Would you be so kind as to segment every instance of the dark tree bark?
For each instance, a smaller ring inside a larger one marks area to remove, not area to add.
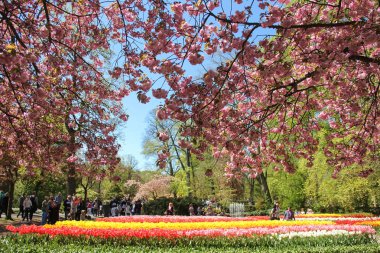
[[[12,161],[8,161],[8,164],[4,166],[5,168],[7,178],[8,186],[8,205],[7,210],[5,210],[6,215],[6,219],[12,220],[12,216],[11,218],[12,212],[13,202],[14,196],[14,192],[15,184],[17,180],[18,176],[18,168]]]
[[[253,205],[255,204],[254,199],[254,193],[255,179],[251,178],[247,178],[249,185],[249,202]]]
[[[268,205],[269,206],[273,203],[271,195],[267,182],[267,176],[263,173],[262,173],[258,175],[257,179],[260,185],[262,192],[263,195]]]
[[[76,188],[77,184],[76,180],[75,169],[74,165],[71,165],[70,163],[69,168],[67,175],[67,191],[68,195],[72,195],[76,193]]]
[[[189,149],[186,150],[186,154],[187,168],[185,169],[186,175],[186,184],[188,188],[189,192],[188,196],[191,198],[192,198],[193,194],[191,186],[191,176],[190,172],[191,164],[191,154]]]
[[[8,207],[6,211],[6,219],[12,220],[12,216],[11,218],[12,213],[12,209],[14,196],[15,180],[10,180],[9,184],[8,197],[9,195],[8,203]]]

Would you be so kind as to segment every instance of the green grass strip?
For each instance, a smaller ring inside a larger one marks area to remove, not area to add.
[[[330,236],[311,238],[300,238],[284,239],[280,240],[269,237],[251,238],[216,238],[178,239],[174,240],[164,239],[137,239],[133,240],[119,239],[111,239],[87,238],[59,237],[49,238],[48,236],[28,235],[11,235],[0,238],[0,252],[70,252],[137,252],[213,252],[217,253],[224,252],[282,252],[308,252],[313,253],[322,252],[366,252],[364,253],[380,252],[380,246],[371,237],[363,235],[349,236]]]

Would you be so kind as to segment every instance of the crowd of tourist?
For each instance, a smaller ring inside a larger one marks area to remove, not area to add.
[[[80,195],[68,195],[65,199],[60,192],[55,195],[45,196],[41,204],[39,201],[34,191],[31,195],[23,194],[18,198],[18,204],[19,210],[17,216],[22,218],[22,221],[32,222],[34,215],[39,207],[42,211],[41,220],[41,224],[55,224],[60,218],[60,213],[65,215],[60,219],[71,220],[87,220],[93,217],[108,215],[113,216],[136,215],[141,215],[143,203],[139,200],[133,201],[129,198],[113,198],[105,210],[105,206],[99,198],[84,200]],[[0,219],[2,214],[7,212],[9,199],[8,193],[0,192]]]
[[[59,212],[62,201],[62,196],[60,193],[55,196],[51,194],[50,196],[45,196],[40,206],[39,201],[37,196],[35,192],[30,195],[23,194],[19,197],[18,201],[19,207],[19,211],[17,217],[21,216],[23,221],[32,222],[33,217],[39,207],[41,208],[42,214],[41,221],[42,226],[47,223],[51,224],[55,224],[59,219]]]
[[[17,217],[21,216],[22,220],[32,221],[34,214],[37,210],[38,206],[38,198],[35,193],[34,191],[33,193],[28,195],[24,194],[19,198],[19,211],[17,215]],[[7,213],[8,206],[9,200],[9,194],[2,191],[0,191],[0,219],[2,214],[3,213]]]
[[[100,216],[120,216],[141,215],[143,204],[140,200],[134,201],[127,197],[121,198],[114,197],[107,205],[107,210],[105,210],[103,203],[98,197],[93,200],[87,199],[86,201],[78,195],[69,195],[64,199],[60,192],[55,195],[45,196],[40,206],[35,192],[28,195],[22,194],[18,200],[19,210],[17,217],[21,216],[23,221],[31,222],[38,207],[41,207],[42,214],[41,225],[48,224],[55,224],[60,218],[61,210],[64,214],[64,220],[85,220]],[[196,208],[193,204],[189,205],[188,211],[190,216],[197,215],[216,215],[213,206],[217,207],[216,202],[206,202],[206,207],[202,209],[200,205]],[[8,193],[0,192],[0,219],[2,214],[7,212],[9,199]],[[284,220],[295,220],[295,215],[306,213],[302,208],[300,212],[294,211],[289,207],[284,213]],[[280,220],[280,210],[279,203],[276,201],[270,213],[270,220]],[[164,213],[166,215],[175,215],[175,212],[173,203],[169,203],[168,207]],[[312,213],[311,208],[306,211]]]
[[[41,224],[54,224],[58,221],[60,217],[59,215],[62,210],[65,220],[87,220],[93,217],[101,216],[105,215],[104,205],[98,197],[93,200],[89,199],[85,201],[80,195],[68,195],[64,200],[60,192],[56,195],[51,194],[50,197],[46,196],[45,197],[41,205],[42,215],[42,219]],[[142,202],[139,200],[133,202],[128,198],[115,198],[110,201],[109,205],[110,211],[107,215],[113,216],[134,215],[140,215],[142,210]],[[19,201],[22,205],[20,203],[20,214],[24,217],[29,217],[25,214],[28,213],[24,200],[22,196]],[[32,212],[35,212],[34,208]],[[38,205],[37,201],[36,205]]]
[[[133,202],[128,198],[124,198],[120,200],[118,198],[114,198],[110,203],[111,212],[111,216],[116,216],[135,215],[141,215],[142,208],[143,204],[142,204],[141,200],[136,200],[138,201]]]

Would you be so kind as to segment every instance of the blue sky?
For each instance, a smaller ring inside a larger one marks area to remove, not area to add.
[[[125,110],[130,117],[123,128],[119,129],[119,136],[118,141],[121,146],[119,152],[119,156],[122,158],[128,155],[132,155],[138,162],[137,169],[142,170],[151,169],[149,163],[146,163],[147,159],[141,154],[143,149],[143,140],[145,136],[147,118],[150,112],[160,104],[159,100],[151,96],[151,101],[147,104],[143,104],[138,101],[136,93],[131,93],[128,97],[124,98],[123,102]]]

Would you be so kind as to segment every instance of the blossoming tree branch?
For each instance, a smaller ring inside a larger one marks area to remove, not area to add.
[[[86,168],[77,156],[79,150],[85,150],[85,154],[81,159],[94,165],[99,172],[99,166],[107,166],[112,169],[118,161],[116,157],[118,147],[115,141],[114,130],[119,121],[128,119],[122,110],[121,99],[129,92],[123,83],[118,82],[117,68],[105,64],[111,57],[110,43],[121,26],[121,14],[112,6],[103,6],[99,1],[84,1],[80,2],[64,1],[1,1],[0,6],[1,23],[0,80],[0,134],[0,158],[6,166],[16,168],[25,167],[32,176],[37,168],[47,172],[62,171],[68,175],[69,195],[75,191],[75,175]],[[123,37],[118,39],[124,43],[127,35],[124,29]],[[126,1],[123,5],[129,5]]]
[[[311,165],[318,142],[316,132],[327,125],[329,129],[325,153],[336,172],[349,165],[379,158],[379,55],[380,27],[379,2],[374,0],[278,1],[211,1],[207,0],[174,2],[154,0],[100,2],[102,1],[4,1],[0,3],[1,28],[0,71],[0,131],[1,159],[5,158],[31,169],[37,167],[55,170],[64,162],[69,179],[80,169],[76,152],[84,147],[87,161],[99,165],[114,165],[117,161],[114,131],[118,121],[128,119],[122,110],[121,98],[136,90],[140,102],[149,103],[149,91],[164,103],[157,112],[157,117],[162,120],[169,118],[182,122],[180,146],[199,156],[211,145],[216,157],[227,155],[231,158],[226,170],[228,176],[238,176],[243,173],[255,177],[267,163],[276,163],[278,168],[293,172],[290,156],[305,157]],[[197,68],[196,76],[191,75],[191,68]],[[164,132],[160,139],[167,139]]]
[[[232,158],[227,168],[227,176],[247,174],[254,177],[261,172],[264,165],[270,163],[278,164],[277,168],[293,173],[294,167],[289,161],[291,156],[306,158],[312,164],[318,141],[315,134],[326,124],[329,129],[327,137],[328,144],[324,151],[336,173],[342,168],[353,163],[362,164],[366,159],[379,160],[379,66],[380,61],[379,2],[370,0],[362,1],[243,1],[235,0],[231,7],[223,1],[174,2],[170,5],[161,1],[154,2],[142,27],[145,31],[145,48],[140,54],[141,64],[151,71],[162,75],[165,80],[163,87],[153,88],[153,95],[158,98],[164,98],[165,102],[156,115],[161,119],[172,118],[183,122],[182,135],[184,139],[181,146],[191,149],[194,154],[201,154],[209,144],[213,146],[215,156],[228,155]],[[188,67],[200,65],[205,70],[200,77],[188,76]],[[227,57],[216,66],[207,66],[208,59],[215,59],[219,54]],[[186,141],[186,137],[196,138],[198,142]]]

